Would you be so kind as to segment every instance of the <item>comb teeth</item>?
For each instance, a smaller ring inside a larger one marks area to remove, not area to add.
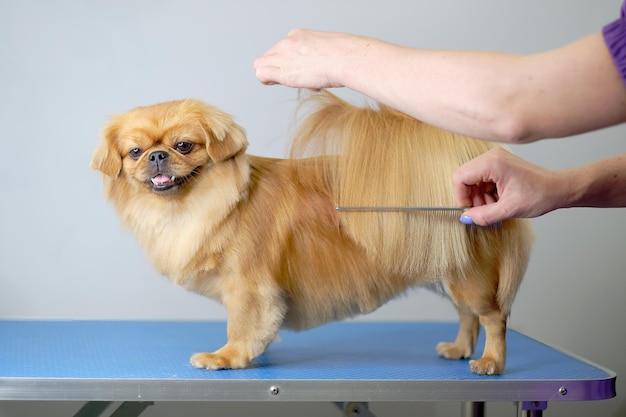
[[[444,212],[457,212],[462,213],[470,207],[455,207],[433,206],[336,206],[336,211],[341,212],[419,212],[428,211],[433,212],[437,211]],[[468,217],[461,216],[460,222],[466,225],[479,228],[499,228],[503,225],[501,221],[485,226],[477,225]]]
[[[462,207],[424,206],[337,206],[335,211],[346,212],[354,212],[383,211],[400,211],[404,212],[411,211],[453,211],[462,212],[468,208]]]

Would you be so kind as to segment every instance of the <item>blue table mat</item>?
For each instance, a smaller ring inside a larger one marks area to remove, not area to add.
[[[437,356],[435,347],[438,342],[455,340],[457,328],[456,323],[394,322],[345,322],[329,324],[302,332],[280,331],[281,341],[275,343],[247,369],[212,371],[195,369],[188,363],[192,353],[216,350],[226,342],[226,322],[77,321],[0,321],[0,378],[63,379],[154,379],[177,380],[388,380],[400,381],[431,380],[573,380],[602,379],[610,376],[602,369],[512,330],[507,333],[507,366],[503,375],[486,377],[471,374],[467,360],[446,360]],[[481,331],[474,358],[480,357],[484,344],[484,335]]]

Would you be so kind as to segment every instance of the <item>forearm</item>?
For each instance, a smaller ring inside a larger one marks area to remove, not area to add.
[[[626,91],[607,51],[600,34],[595,34],[565,47],[540,54],[524,56],[489,52],[467,51],[441,51],[406,48],[367,38],[353,37],[348,39],[350,54],[339,59],[336,68],[337,83],[353,89],[429,123],[472,137],[510,143],[528,142],[547,137],[561,137],[585,132],[626,121]]]
[[[510,81],[513,77],[503,78],[497,74],[510,73],[507,68],[520,60],[519,56],[482,52],[446,51],[406,48],[374,40],[360,39],[356,42],[368,42],[367,47],[359,46],[362,53],[347,59],[345,65],[338,66],[340,84],[352,89],[428,123],[469,136],[498,141],[509,141],[505,115],[510,113],[504,105],[513,93],[514,81]]]
[[[626,207],[626,153],[579,167],[565,170],[559,172],[565,201],[562,207]]]

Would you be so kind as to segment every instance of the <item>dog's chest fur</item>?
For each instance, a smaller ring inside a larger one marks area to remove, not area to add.
[[[246,194],[246,178],[239,175],[220,176],[220,171],[233,169],[234,164],[216,167],[212,176],[206,176],[203,184],[198,184],[205,192],[195,193],[182,200],[167,199],[154,195],[147,199],[145,195],[131,194],[128,201],[116,201],[115,184],[111,188],[112,199],[123,223],[135,236],[148,257],[157,270],[175,283],[208,296],[216,296],[217,289],[212,289],[223,254],[231,241],[235,232],[232,216],[237,213],[233,208]],[[221,180],[218,188],[212,185],[213,179]]]

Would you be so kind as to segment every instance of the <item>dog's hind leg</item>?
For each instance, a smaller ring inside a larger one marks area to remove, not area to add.
[[[460,322],[459,332],[455,342],[439,344],[437,348],[439,355],[448,358],[469,358],[473,353],[480,325],[485,329],[485,346],[482,357],[469,363],[472,373],[484,375],[498,375],[504,370],[506,358],[506,346],[505,342],[507,315],[502,312],[497,297],[499,272],[497,264],[491,266],[483,262],[480,269],[469,270],[463,277],[455,276],[448,283],[448,292],[459,312]]]
[[[448,359],[457,359],[470,358],[473,354],[481,324],[485,331],[486,341],[481,359],[469,361],[471,371],[476,374],[487,375],[498,375],[504,370],[506,359],[506,344],[505,340],[506,320],[499,311],[495,310],[483,315],[478,316],[469,310],[457,307],[459,314],[459,329],[455,342],[440,342],[436,348],[439,355]]]
[[[480,316],[480,321],[485,331],[486,339],[482,357],[479,359],[470,361],[469,365],[472,372],[476,374],[487,375],[498,375],[504,370],[506,359],[506,327],[507,319],[498,311],[493,311],[488,314]]]
[[[480,327],[478,316],[469,310],[457,307],[459,318],[459,328],[457,336],[454,342],[442,342],[438,344],[436,348],[438,355],[448,359],[456,359],[469,358],[473,354]]]

